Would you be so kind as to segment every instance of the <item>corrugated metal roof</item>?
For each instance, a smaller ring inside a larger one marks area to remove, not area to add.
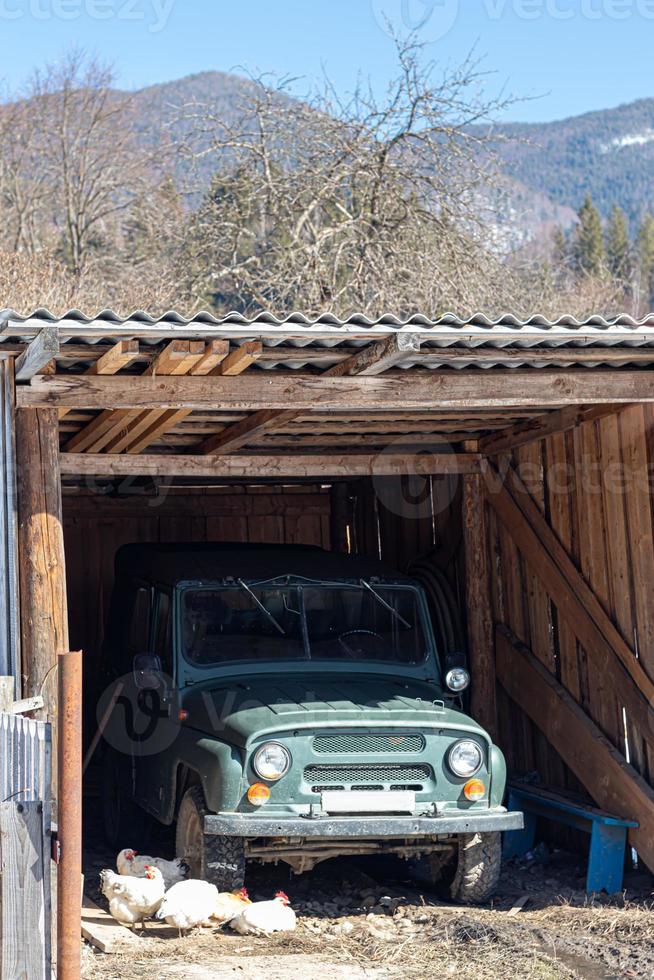
[[[624,350],[624,360],[612,354],[611,361],[615,366],[630,363],[630,351],[654,346],[654,312],[638,320],[624,313],[609,319],[597,314],[582,321],[572,316],[563,316],[553,321],[537,314],[523,320],[509,313],[492,320],[479,312],[464,319],[450,312],[434,319],[419,314],[402,319],[388,313],[374,320],[360,313],[341,319],[329,313],[311,319],[298,312],[281,319],[266,311],[249,318],[235,311],[219,318],[205,311],[188,318],[173,310],[155,318],[144,311],[136,311],[125,318],[108,309],[89,316],[75,309],[59,317],[42,308],[25,315],[7,308],[0,312],[0,352],[4,342],[27,342],[47,324],[58,326],[61,343],[92,344],[130,338],[153,344],[173,338],[201,339],[226,338],[237,344],[247,340],[261,340],[268,351],[282,345],[286,348],[283,361],[285,368],[302,369],[308,362],[302,358],[302,348],[324,349],[326,358],[333,348],[353,349],[375,338],[397,332],[418,335],[422,350],[432,352],[427,360],[418,355],[408,357],[401,367],[412,367],[418,362],[429,368],[470,366],[472,358],[466,360],[465,351],[475,352],[475,365],[486,369],[500,363],[506,366],[552,366],[547,360],[539,360],[538,352],[565,348],[571,357],[556,362],[561,366],[573,366],[579,363],[592,367],[605,363],[599,355],[597,360],[580,359],[579,351],[586,347]],[[439,361],[438,349],[462,351],[461,359]],[[269,355],[256,364],[259,369],[273,369],[283,363]],[[498,360],[492,354],[499,349],[516,355]],[[290,347],[298,349],[298,358],[289,358]],[[310,363],[321,366],[315,352]]]
[[[10,309],[0,310],[3,333],[23,326],[32,329],[47,323],[58,324],[63,328],[78,329],[104,327],[108,329],[162,327],[173,329],[193,326],[241,328],[259,328],[263,330],[297,328],[310,331],[323,328],[339,330],[354,328],[394,330],[412,328],[418,331],[446,327],[458,330],[471,327],[493,330],[499,327],[519,331],[530,328],[549,330],[557,327],[572,330],[591,328],[604,331],[619,327],[634,330],[648,327],[654,329],[654,312],[638,320],[625,313],[608,319],[598,314],[581,321],[569,314],[553,320],[537,314],[523,320],[509,313],[492,320],[480,312],[464,318],[448,312],[435,319],[419,314],[400,319],[391,313],[372,319],[361,313],[354,313],[342,320],[329,312],[312,319],[299,312],[294,312],[283,318],[279,318],[268,312],[262,312],[250,318],[234,311],[218,318],[206,311],[200,312],[189,318],[175,311],[169,311],[159,317],[154,317],[141,309],[123,317],[111,310],[103,310],[91,316],[73,308],[59,317],[42,308],[24,315]]]

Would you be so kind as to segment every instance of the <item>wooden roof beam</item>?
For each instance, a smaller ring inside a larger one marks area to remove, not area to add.
[[[15,362],[15,382],[24,382],[29,381],[46,367],[59,353],[60,349],[59,333],[57,326],[46,326],[39,332]]]
[[[117,374],[121,370],[131,364],[139,355],[139,343],[135,340],[124,340],[117,343],[103,354],[87,368],[86,374],[96,376]],[[71,410],[64,408],[59,410],[59,419],[63,418]]]
[[[128,423],[133,414],[131,409],[120,408],[116,410],[107,407],[101,414],[94,419],[71,439],[65,446],[65,452],[97,452],[111,441],[119,427]],[[191,353],[191,342],[187,341],[174,340],[167,345],[139,378],[143,378],[169,374],[174,369],[188,363]],[[136,378],[130,377],[128,383],[135,384]],[[203,346],[202,351],[196,352],[200,357],[204,350]],[[91,372],[84,376],[89,377]]]
[[[199,456],[195,455],[130,455],[63,453],[60,458],[61,474],[71,476],[157,476],[241,478],[282,477],[287,478],[309,478],[419,474],[447,474],[480,472],[482,457],[476,454],[435,453],[412,455],[400,452],[396,454],[299,454]]]
[[[229,353],[229,342],[222,340],[208,342],[205,357],[191,369],[190,374],[196,376],[233,376],[243,372],[261,356],[263,346],[258,342],[249,342]],[[128,438],[119,442],[114,450],[109,446],[108,451],[126,451],[133,454],[139,453],[191,414],[191,410],[182,409],[175,411],[154,411],[144,414],[128,434]]]
[[[321,377],[342,377],[356,375],[377,375],[398,363],[411,353],[419,350],[420,342],[414,335],[393,335],[389,337],[360,349],[346,360],[335,365],[323,373]],[[291,410],[262,410],[206,439],[199,448],[201,454],[214,454],[227,452],[251,443],[258,437],[282,426],[302,415],[301,411]]]
[[[481,438],[479,442],[479,451],[486,455],[493,455],[509,451],[533,441],[574,428],[585,422],[596,420],[615,413],[630,406],[626,404],[612,404],[585,406],[567,406],[559,410],[520,422]]]
[[[229,354],[215,370],[211,373],[216,376],[235,376],[241,374],[257,360],[260,358],[263,349],[261,341],[247,341],[233,350]]]
[[[152,377],[163,376],[169,377],[188,375],[192,369],[206,356],[206,348],[204,343],[200,341],[190,341],[187,355],[177,362],[166,356],[165,349],[152,367]],[[122,451],[125,446],[133,439],[135,430],[139,431],[141,426],[146,424],[146,420],[151,413],[147,411],[133,411],[125,419],[119,420],[117,424],[111,431],[111,436],[104,446],[104,451],[109,453]]]
[[[321,375],[243,375],[236,383],[225,377],[158,377],[152,383],[121,375],[106,377],[59,375],[34,377],[30,384],[17,386],[16,401],[18,408],[65,407],[90,410],[105,409],[180,409],[242,412],[273,408],[288,411],[290,404],[304,415],[311,412],[422,411],[440,410],[559,408],[564,406],[616,403],[654,402],[654,371],[601,370],[553,371],[543,370],[507,371],[499,369],[480,372],[427,371],[409,375],[402,371],[391,376],[338,378]]]

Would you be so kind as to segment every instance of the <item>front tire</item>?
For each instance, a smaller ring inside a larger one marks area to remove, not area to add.
[[[219,891],[233,891],[243,887],[245,878],[245,850],[243,838],[207,835],[203,833],[204,817],[209,813],[201,786],[193,786],[183,795],[178,814],[176,832],[176,855],[186,861],[190,868],[189,877],[208,881],[218,887]]]
[[[501,836],[499,832],[488,833],[465,834],[459,837],[458,859],[456,871],[450,889],[451,897],[455,902],[463,904],[483,904],[496,892],[501,870]]]

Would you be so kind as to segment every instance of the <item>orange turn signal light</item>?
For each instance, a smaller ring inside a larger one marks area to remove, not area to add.
[[[249,787],[247,794],[247,798],[250,803],[255,806],[260,806],[268,802],[271,794],[269,787],[261,783],[255,783]]]
[[[479,779],[470,779],[464,786],[463,790],[466,798],[470,801],[474,802],[482,800],[485,796],[486,790],[485,784]]]

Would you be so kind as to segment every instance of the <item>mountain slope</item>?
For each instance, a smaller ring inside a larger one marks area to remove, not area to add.
[[[205,106],[216,119],[231,123],[238,118],[239,108],[255,88],[255,83],[246,78],[220,72],[204,72],[177,80],[142,89],[134,95],[137,114],[137,128],[143,141],[150,145],[157,144],[164,134],[170,134],[177,141],[184,141],[190,134],[192,122],[183,118],[191,106]],[[517,247],[536,238],[541,238],[558,225],[568,228],[575,221],[575,214],[565,204],[550,201],[546,194],[531,187],[520,179],[508,178],[503,185],[501,194],[496,195],[494,202],[498,212],[498,228],[491,230],[497,241]],[[187,185],[190,176],[195,193],[205,191],[218,161],[213,155],[199,156],[191,174],[190,160],[176,160],[176,177]],[[207,140],[194,141],[195,147],[206,147]],[[280,94],[276,98],[283,102],[289,97]]]
[[[654,211],[654,99],[645,99],[626,105],[546,124],[515,124],[497,127],[496,131],[510,140],[499,149],[508,173],[532,189],[545,195],[557,204],[578,209],[586,193],[590,193],[603,216],[607,217],[614,204],[621,206],[634,226],[646,210]]]
[[[545,124],[509,124],[494,127],[494,132],[505,138],[498,149],[506,170],[507,178],[501,203],[498,238],[516,245],[543,238],[557,226],[569,228],[586,193],[590,192],[602,214],[607,217],[614,204],[620,204],[635,227],[646,210],[654,211],[654,98],[641,100],[628,105]],[[201,104],[209,107],[217,119],[233,121],[237,118],[240,104],[256,86],[250,79],[227,73],[209,71],[140,90],[135,95],[139,131],[144,142],[157,143],[167,131],[182,141],[189,135],[191,122],[180,120],[180,107]],[[202,159],[196,174],[198,192],[206,189],[216,162],[210,155]],[[189,164],[181,162],[177,177],[189,176]]]

